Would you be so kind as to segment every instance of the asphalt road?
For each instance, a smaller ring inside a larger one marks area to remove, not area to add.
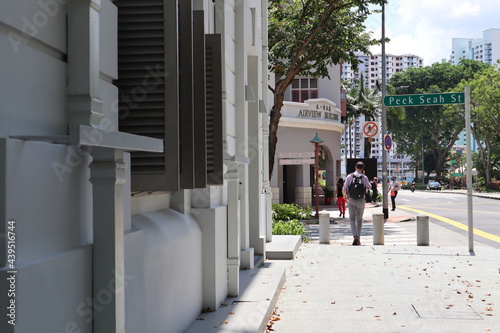
[[[467,236],[468,225],[467,196],[458,194],[442,193],[434,191],[420,191],[412,192],[408,190],[403,190],[398,193],[396,204],[398,208],[413,214],[423,213],[429,215],[431,222],[441,225],[453,231]],[[500,249],[500,200],[489,199],[473,197],[473,216],[474,240]]]

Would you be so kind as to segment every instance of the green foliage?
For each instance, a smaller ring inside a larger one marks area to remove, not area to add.
[[[280,220],[289,220],[296,219],[300,220],[312,218],[312,211],[310,207],[302,208],[295,204],[272,204],[272,215],[273,221]]]
[[[372,33],[366,31],[365,22],[371,11],[369,5],[380,5],[388,0],[269,0],[268,17],[269,69],[276,74],[277,81],[273,89],[274,101],[270,114],[269,131],[269,176],[272,176],[274,166],[277,141],[277,135],[285,93],[296,76],[315,77],[329,77],[329,66],[343,62],[349,62],[355,69],[359,63],[356,57],[356,52],[370,53],[370,46],[380,44],[381,41],[372,37]]]
[[[439,177],[444,171],[450,149],[456,141],[465,124],[463,116],[464,109],[463,105],[455,105],[449,106],[438,105],[436,106],[426,106],[399,108],[388,108],[388,118],[389,132],[393,133],[394,140],[398,145],[398,153],[416,156],[420,154],[423,139],[425,153],[425,171],[430,172],[434,170]],[[447,63],[436,63],[431,66],[420,68],[413,68],[394,74],[389,81],[389,94],[408,94],[439,93],[464,91],[458,86],[462,80],[471,80],[475,74],[491,67],[487,64],[471,60],[464,60],[457,66]],[[397,110],[399,116],[394,116]]]
[[[368,5],[373,4],[380,5],[384,0],[310,0],[306,1],[298,0],[270,0],[268,12],[269,22],[268,28],[269,42],[269,56],[270,70],[278,74],[278,77],[291,75],[292,79],[295,75],[314,77],[328,77],[328,66],[345,61],[357,66],[358,62],[354,53],[358,51],[369,53],[369,47],[380,43],[367,32],[364,23],[370,13]]]
[[[494,67],[490,67],[475,75],[473,79],[461,82],[460,89],[469,86],[471,90],[471,129],[479,150],[476,160],[475,166],[478,171],[480,176],[485,178],[485,183],[489,183],[495,176],[494,173],[499,169],[500,143],[500,71]]]
[[[323,190],[325,197],[328,198],[328,197],[333,198],[334,192],[334,191],[329,189],[326,187],[324,187]]]
[[[285,221],[284,220],[273,221],[272,226],[272,235],[301,235],[303,241],[307,241],[305,227],[304,223],[296,219]]]

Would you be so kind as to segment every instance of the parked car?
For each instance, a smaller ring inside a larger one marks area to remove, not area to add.
[[[438,182],[434,181],[430,181],[427,185],[427,190],[441,190],[441,184]]]

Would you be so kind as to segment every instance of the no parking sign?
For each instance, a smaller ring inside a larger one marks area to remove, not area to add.
[[[392,137],[388,134],[387,133],[384,137],[384,146],[386,150],[391,150],[392,146]]]

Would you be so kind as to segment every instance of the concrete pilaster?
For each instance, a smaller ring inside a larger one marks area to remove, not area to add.
[[[99,17],[101,2],[100,0],[70,0],[67,6],[68,24],[68,88],[67,92],[68,96],[68,111],[69,115],[68,120],[70,133],[73,133],[81,124],[86,125],[91,125],[98,127],[103,116],[102,111],[102,102],[100,94],[99,30]]]
[[[311,187],[295,187],[295,203],[302,207],[311,206],[312,204],[312,191]]]
[[[228,250],[228,244],[225,242],[227,234],[227,210],[226,206],[219,206],[217,207],[198,209],[200,208],[192,209],[192,214],[198,222],[202,231],[202,272],[203,276],[202,280],[203,288],[203,309],[217,310],[228,294],[227,276],[228,260],[227,256]]]
[[[90,166],[93,198],[93,294],[94,300],[107,300],[98,303],[94,308],[94,333],[125,332],[124,261],[123,188],[126,179],[125,172],[125,165],[123,161],[123,151],[114,149],[94,147],[92,151],[93,161]]]
[[[280,202],[280,188],[278,187],[273,187],[272,189],[271,187],[272,204],[279,204]]]
[[[227,256],[228,258],[227,265],[228,263],[228,296],[238,296],[239,292],[239,280],[240,258],[240,216],[239,183],[239,174],[237,170],[230,170],[225,175],[225,180],[227,184],[228,198],[227,224],[228,246]]]

